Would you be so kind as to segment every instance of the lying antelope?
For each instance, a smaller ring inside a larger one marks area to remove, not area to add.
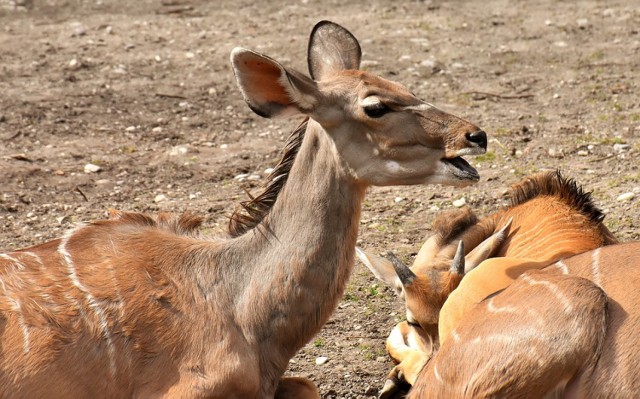
[[[539,398],[543,397],[636,399],[640,394],[640,381],[637,374],[640,369],[640,298],[637,291],[640,286],[640,242],[630,242],[596,249],[558,262],[544,269],[525,272],[503,291],[495,292],[470,309],[451,332],[450,338],[446,340],[418,377],[408,398],[459,398],[466,397],[483,398],[496,397]]]
[[[398,364],[391,373],[383,391],[385,397],[396,389],[397,378],[414,384],[419,372],[435,350],[445,342],[453,328],[474,305],[490,294],[507,286],[526,270],[543,268],[563,258],[617,242],[602,221],[604,214],[593,205],[590,196],[573,182],[556,173],[547,172],[529,177],[513,187],[510,193],[511,205],[480,220],[467,208],[446,213],[438,217],[434,224],[435,233],[421,248],[411,268],[407,267],[391,255],[391,261],[358,250],[359,256],[378,278],[390,284],[405,295],[408,321],[399,323],[392,331],[387,342],[387,350]],[[464,248],[472,249],[465,257]]]
[[[431,183],[461,186],[478,181],[477,172],[459,156],[485,152],[487,135],[474,125],[423,102],[400,85],[359,69],[361,52],[358,42],[348,30],[325,20],[314,26],[307,49],[310,78],[265,56],[245,49],[234,49],[230,57],[238,85],[249,107],[263,117],[302,115],[308,117],[289,139],[283,158],[276,167],[264,192],[233,216],[227,237],[213,239],[198,233],[198,217],[118,213],[112,220],[87,223],[48,243],[0,255],[0,398],[164,397],[197,398],[318,398],[318,389],[307,379],[281,378],[291,357],[319,331],[339,302],[352,269],[362,201],[368,186]]]

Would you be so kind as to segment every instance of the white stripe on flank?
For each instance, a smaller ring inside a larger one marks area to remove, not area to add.
[[[72,258],[66,247],[70,238],[83,227],[80,227],[67,233],[62,239],[58,248],[58,252],[63,258],[66,264],[69,275],[73,285],[83,293],[90,308],[94,311],[98,318],[106,342],[110,365],[110,370],[112,377],[115,377],[116,372],[115,355],[115,348],[110,333],[105,313],[98,304],[96,299],[80,281],[77,274]]]
[[[569,274],[569,270],[566,264],[561,260],[560,259],[557,263],[556,261],[555,267],[559,269],[564,275]]]
[[[434,364],[434,369],[433,367],[434,373],[434,375],[437,381],[442,384],[443,382],[442,378],[440,374],[437,369],[437,364]]]
[[[573,311],[573,307],[568,297],[563,293],[561,291],[557,285],[548,281],[542,280],[534,280],[530,275],[524,274],[520,276],[523,280],[532,285],[541,285],[548,289],[563,305],[565,313],[569,313]]]
[[[491,313],[516,313],[519,311],[518,308],[511,306],[506,306],[498,307],[494,305],[494,299],[492,296],[487,302],[487,310]]]
[[[600,256],[600,252],[601,248],[598,248],[593,251],[592,258],[592,268],[591,266],[593,277],[593,281],[597,286],[601,287],[601,281],[599,267]]]
[[[454,343],[458,343],[459,342],[461,338],[459,334],[456,329],[455,327],[452,331],[451,329],[450,335],[453,340]]]
[[[11,303],[11,307],[13,311],[17,313],[18,323],[23,334],[23,353],[28,355],[30,348],[30,335],[28,327],[25,321],[21,306],[19,302],[15,299],[9,297],[9,293],[3,281],[0,278],[0,286],[5,293],[7,300]]]

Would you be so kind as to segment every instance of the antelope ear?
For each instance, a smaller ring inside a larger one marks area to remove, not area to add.
[[[397,275],[391,262],[388,260],[379,256],[374,255],[365,251],[358,247],[356,247],[356,253],[361,262],[372,272],[375,277],[384,282],[393,288],[395,292],[399,295],[402,293],[402,283]]]
[[[329,21],[321,21],[315,25],[310,36],[308,48],[308,65],[310,74],[313,79],[317,81],[321,80],[333,74],[338,71],[359,69],[361,57],[361,48],[356,38],[347,30],[341,26]]]
[[[303,74],[292,69],[287,69],[275,60],[261,54],[241,48],[235,48],[231,53],[231,61],[238,86],[245,100],[251,109],[259,115],[267,118],[276,117],[283,117],[301,114],[310,114],[316,107],[320,97],[319,92],[314,81]]]
[[[486,239],[471,251],[465,258],[465,274],[476,267],[482,262],[495,254],[507,237],[513,219],[511,217],[506,224],[497,232]]]

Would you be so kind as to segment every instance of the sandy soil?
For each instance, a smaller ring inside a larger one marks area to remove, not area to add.
[[[204,216],[207,231],[222,231],[236,203],[261,184],[266,169],[274,165],[286,137],[298,121],[265,120],[250,112],[236,89],[228,59],[233,46],[256,49],[304,72],[306,44],[311,27],[322,18],[336,21],[349,29],[362,41],[364,68],[405,84],[420,97],[482,126],[491,136],[489,153],[471,160],[481,173],[482,182],[466,189],[427,186],[372,188],[365,202],[361,227],[361,246],[380,252],[392,249],[408,262],[429,232],[434,216],[462,198],[481,215],[502,206],[505,189],[525,175],[545,169],[559,168],[585,186],[607,214],[606,223],[621,240],[640,239],[640,96],[640,9],[634,1],[481,1],[349,1],[232,1],[165,0],[161,1],[59,0],[18,2],[1,1],[0,8],[0,247],[8,251],[59,236],[76,222],[104,218],[108,208],[150,212],[191,210]],[[403,303],[358,264],[339,308],[324,330],[291,362],[290,373],[313,378],[325,398],[362,398],[375,396],[392,364],[385,354],[384,341],[392,325],[403,318]],[[87,163],[100,167],[98,172],[84,172]],[[322,366],[315,363],[320,355],[329,358]]]

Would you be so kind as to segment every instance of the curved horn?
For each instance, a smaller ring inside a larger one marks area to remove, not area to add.
[[[454,274],[454,273],[464,277],[465,271],[465,251],[464,244],[463,240],[460,240],[454,257],[452,263],[450,270],[450,273]]]
[[[406,287],[412,285],[413,281],[415,280],[416,276],[407,265],[402,262],[392,251],[388,251],[387,256],[391,262],[398,277],[402,283]]]

